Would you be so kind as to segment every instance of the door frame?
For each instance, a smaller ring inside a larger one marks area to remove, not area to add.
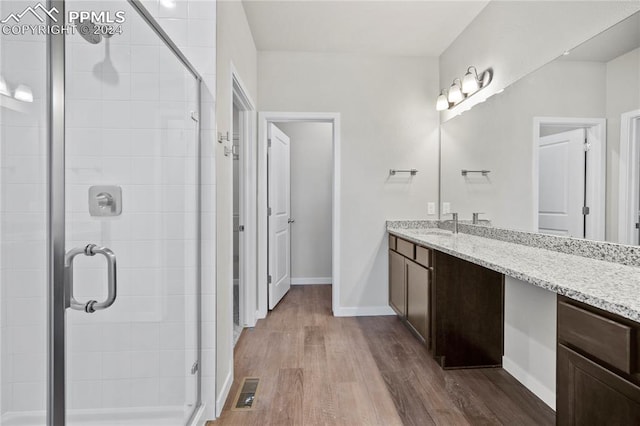
[[[532,158],[532,181],[533,233],[538,231],[539,189],[538,185],[539,177],[539,162],[538,149],[541,126],[560,127],[574,129],[582,128],[586,129],[587,141],[591,145],[587,159],[586,194],[586,202],[590,209],[589,213],[586,217],[586,224],[585,239],[605,241],[606,181],[606,119],[600,118],[545,117],[533,117]]]
[[[256,280],[257,259],[256,252],[257,238],[256,213],[257,207],[255,194],[257,178],[255,165],[255,129],[256,117],[255,104],[252,100],[234,65],[231,63],[232,98],[230,109],[230,117],[233,117],[233,108],[234,102],[239,111],[240,148],[239,169],[240,180],[239,197],[239,223],[245,225],[245,230],[239,233],[239,253],[240,259],[239,270],[240,290],[239,322],[246,327],[254,327],[257,320],[256,299],[256,292],[252,290],[257,287]],[[231,292],[231,302],[233,305],[233,292]],[[230,249],[233,256],[233,245]]]
[[[638,132],[640,131],[640,109],[622,113],[621,118],[620,141],[619,159],[620,165],[619,174],[618,227],[618,242],[625,244],[635,244],[638,232],[635,228],[635,223],[637,223],[640,206],[640,145]]]
[[[294,112],[258,112],[258,136],[257,153],[258,165],[257,212],[258,216],[257,275],[258,290],[257,295],[258,307],[257,318],[266,318],[268,310],[267,280],[268,274],[268,217],[267,213],[268,203],[267,185],[268,173],[267,166],[268,144],[268,124],[282,122],[312,122],[331,123],[333,127],[333,159],[332,182],[332,310],[335,315],[340,315],[340,254],[341,250],[340,237],[340,197],[341,167],[340,113]]]

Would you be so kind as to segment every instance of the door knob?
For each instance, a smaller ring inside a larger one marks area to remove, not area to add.
[[[288,221],[289,224],[291,224],[295,222],[295,219],[291,218],[289,218]]]

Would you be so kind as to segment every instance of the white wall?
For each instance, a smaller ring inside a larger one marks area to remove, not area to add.
[[[341,234],[340,242],[342,257],[340,275],[341,285],[338,315],[350,315],[390,313],[387,290],[388,260],[385,219],[425,219],[428,201],[438,202],[438,118],[432,102],[438,94],[437,59],[431,58],[280,52],[258,52],[258,81],[260,110],[296,112],[337,112],[341,113]],[[389,177],[389,168],[413,168],[421,170],[416,176],[410,179],[404,175]]]
[[[295,122],[297,123],[277,123],[277,126],[291,139],[291,214],[295,221],[291,228],[291,274],[292,284],[322,283],[326,284],[331,283],[332,269],[331,259],[332,251],[332,179],[333,157],[332,153],[333,135],[333,126],[329,123]]]
[[[217,279],[216,296],[211,301],[216,304],[217,331],[216,396],[219,412],[224,403],[233,378],[233,264],[232,255],[233,187],[232,156],[224,156],[224,146],[231,147],[231,141],[224,144],[216,143],[217,219]],[[218,24],[217,33],[218,46],[217,57],[216,120],[218,133],[232,132],[232,66],[236,70],[255,106],[257,99],[257,58],[255,46],[246,18],[241,1],[219,1],[217,5]],[[248,223],[244,226],[257,226]]]
[[[638,1],[491,1],[457,39],[440,55],[440,88],[448,88],[456,77],[462,77],[470,65],[475,65],[479,71],[491,67],[494,71],[494,79],[490,86],[456,109],[442,113],[443,122],[487,96],[497,92],[562,54],[640,9]]]
[[[640,109],[640,49],[636,49],[612,60],[606,64],[606,106],[607,128],[607,210],[606,214],[607,220],[607,241],[618,241],[619,170],[620,148],[621,114],[634,110]]]

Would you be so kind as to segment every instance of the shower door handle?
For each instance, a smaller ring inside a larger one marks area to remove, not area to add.
[[[75,248],[66,253],[65,258],[65,277],[66,307],[76,310],[92,313],[98,310],[103,310],[109,307],[115,302],[117,294],[117,279],[116,256],[109,248],[101,247],[94,244],[89,244],[83,248]],[[86,302],[80,302],[76,300],[74,296],[73,269],[74,258],[81,254],[88,256],[93,256],[97,254],[103,255],[107,262],[108,286],[108,291],[107,298],[101,302],[94,300],[90,300]]]

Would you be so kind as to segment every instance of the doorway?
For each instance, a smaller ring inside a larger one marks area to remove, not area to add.
[[[299,122],[273,122],[269,123],[268,178],[268,204],[271,209],[269,216],[269,287],[268,291],[269,309],[273,309],[288,291],[291,285],[332,284],[331,258],[332,246],[331,234],[332,200],[333,124],[324,122]]]
[[[605,240],[605,191],[606,131],[604,119],[560,118],[553,117],[534,118],[533,154],[534,216],[534,228],[537,232],[598,240]]]
[[[330,195],[331,205],[330,210],[331,260],[330,264],[332,291],[332,304],[334,315],[340,315],[338,300],[340,287],[339,273],[340,267],[340,246],[339,242],[340,228],[340,195],[339,191],[340,173],[340,114],[334,113],[277,113],[265,112],[259,114],[258,173],[258,277],[259,286],[257,295],[258,303],[258,314],[260,318],[266,317],[269,307],[269,289],[275,281],[272,272],[275,267],[272,262],[275,258],[271,256],[270,249],[273,245],[269,238],[270,228],[269,206],[273,181],[269,179],[270,175],[269,163],[274,157],[270,158],[269,141],[270,136],[269,129],[274,123],[283,127],[292,126],[296,123],[325,123],[331,126],[329,132],[331,136],[330,181]],[[288,224],[290,230],[293,223],[294,231],[298,225],[305,226],[293,214],[286,219],[296,221]],[[287,264],[286,271],[289,275],[289,285],[291,282],[291,268]],[[327,277],[305,277],[319,279],[325,281]],[[306,244],[313,244],[313,241],[306,241]],[[280,247],[281,253],[287,249]],[[313,279],[306,283],[316,283]],[[268,283],[270,273],[272,282]],[[289,244],[289,254],[292,248]],[[288,254],[283,258],[288,260]],[[298,281],[301,285],[304,280]],[[309,200],[313,200],[312,194]]]
[[[237,73],[233,69],[232,74],[232,150],[226,154],[232,157],[233,167],[233,225],[232,255],[233,263],[233,289],[232,294],[233,314],[233,345],[237,342],[244,327],[254,327],[256,320],[257,303],[255,294],[257,290],[256,277],[256,249],[257,241],[256,208],[255,125],[256,118],[254,105],[248,95]]]

